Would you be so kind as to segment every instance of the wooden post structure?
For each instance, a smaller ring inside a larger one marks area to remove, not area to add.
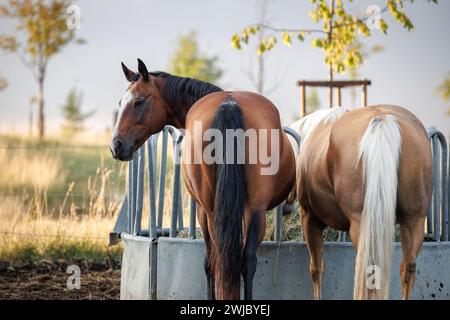
[[[301,88],[300,95],[300,117],[307,115],[306,108],[306,87],[320,87],[329,88],[332,93],[332,88],[336,88],[337,104],[338,106],[342,106],[342,100],[341,89],[344,88],[359,86],[362,88],[362,94],[361,96],[362,106],[367,106],[367,86],[371,85],[371,81],[366,79],[362,80],[344,80],[322,81],[313,81],[301,80],[296,83]],[[332,99],[333,95],[329,93],[329,106],[332,107]]]
[[[341,87],[337,87],[336,89],[337,93],[337,106],[342,106],[341,93]]]
[[[328,102],[329,108],[332,108],[333,106],[333,88],[331,82],[329,86],[328,98]]]
[[[300,117],[304,117],[306,114],[306,87],[303,85],[301,85],[300,98]]]
[[[365,107],[367,106],[367,86],[366,81],[368,80],[365,80],[364,84],[362,86],[362,106]]]

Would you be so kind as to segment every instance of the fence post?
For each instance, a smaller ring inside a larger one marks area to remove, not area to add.
[[[176,237],[177,233],[177,225],[179,214],[180,192],[180,176],[181,162],[180,153],[182,137],[182,133],[174,127],[168,125],[168,132],[172,135],[173,143],[174,179],[173,180],[172,201],[171,220],[171,224],[169,236],[172,237]]]
[[[280,242],[282,238],[282,203],[275,208],[275,223],[274,238],[276,242]]]
[[[442,241],[449,241],[449,222],[450,218],[449,205],[449,174],[448,169],[449,171],[448,163],[449,165],[448,156],[448,147],[447,142],[443,134],[440,131],[437,136],[440,141],[441,147],[441,159],[442,191]]]
[[[150,240],[149,255],[149,264],[150,268],[149,273],[149,294],[151,300],[157,300],[157,237],[156,204],[156,166],[156,154],[158,134],[151,136],[147,141],[148,165],[148,191],[149,213],[149,236]]]
[[[432,144],[434,184],[433,193],[433,203],[429,211],[427,220],[428,234],[430,226],[431,216],[433,214],[433,233],[436,241],[449,241],[449,214],[448,175],[448,149],[445,137],[439,130],[433,128],[427,130],[430,139]]]
[[[433,235],[433,206],[431,203],[428,209],[427,217],[427,221],[426,234],[428,236]]]
[[[439,242],[440,240],[440,187],[439,189],[440,181],[440,176],[439,163],[440,157],[439,142],[434,134],[432,138],[433,154],[434,180],[433,203],[433,229],[434,233],[435,241]]]
[[[131,228],[130,233],[134,235],[134,224],[136,217],[137,197],[137,182],[138,160],[139,152],[138,150],[133,154],[132,165],[132,195],[133,193],[132,200],[132,211],[131,220],[130,225],[131,223]]]
[[[168,134],[168,130],[164,129],[162,134],[163,134],[162,148],[161,153],[160,171],[159,184],[158,207],[158,220],[157,225],[162,231],[163,218],[164,202],[165,186],[166,178],[167,154]],[[156,162],[155,165],[156,167]]]
[[[195,200],[191,197],[190,198],[190,217],[189,236],[190,238],[195,239],[196,237],[196,204]]]
[[[183,204],[182,191],[182,187],[180,182],[180,185],[178,195],[178,230],[184,230],[183,211]]]
[[[137,152],[138,154],[137,159],[138,163],[137,180],[136,185],[137,183],[137,201],[135,217],[133,232],[133,235],[139,235],[141,232],[142,213],[143,207],[144,180],[145,174],[144,176],[145,165],[144,167],[145,161],[145,146],[142,146]]]
[[[127,198],[128,202],[127,213],[127,230],[126,228],[127,233],[132,234],[132,220],[133,220],[132,216],[134,211],[133,200],[134,195],[133,190],[133,168],[134,156],[133,154],[133,159],[129,161],[128,166],[128,180],[127,191],[128,193]]]
[[[155,183],[154,166],[156,165],[154,156],[153,155],[155,150],[157,137],[152,136],[147,142],[148,164],[148,203],[149,209],[148,207],[149,213],[149,238],[157,239],[156,214],[156,208],[155,189],[156,191]]]
[[[151,300],[156,300],[157,298],[157,244],[157,240],[158,239],[154,238],[149,239],[151,240],[149,250],[149,264],[150,268],[149,279],[149,295]]]
[[[175,163],[174,166],[174,178],[172,197],[171,223],[170,232],[170,237],[176,237],[177,233],[178,210],[178,206],[179,198],[178,194],[180,186],[180,164]]]

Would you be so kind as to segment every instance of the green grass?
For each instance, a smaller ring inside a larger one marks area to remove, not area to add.
[[[112,158],[108,147],[104,146],[82,146],[82,143],[70,143],[55,139],[50,139],[42,141],[25,139],[17,136],[3,136],[0,136],[0,147],[6,148],[9,157],[14,157],[15,153],[30,159],[35,155],[43,155],[47,154],[57,158],[62,166],[61,175],[63,179],[51,185],[45,190],[47,194],[48,203],[50,207],[57,206],[64,198],[69,187],[73,182],[72,197],[77,207],[83,207],[89,199],[88,189],[89,181],[92,183],[94,178],[98,173],[98,168],[112,170],[110,182],[107,186],[116,193],[124,191],[125,185],[125,176],[124,172],[125,164],[117,162]],[[31,185],[21,185],[14,187],[4,183],[0,182],[0,194],[22,195],[26,193],[30,194],[35,191],[35,186]],[[38,172],[34,174],[42,174]]]
[[[63,163],[64,169],[67,173],[64,186],[57,187],[67,187],[67,183],[75,182],[78,184],[82,184],[87,181],[90,176],[94,176],[101,162],[108,168],[118,167],[119,163],[113,159],[107,146],[86,146],[67,143],[57,140],[46,140],[42,141],[32,140],[26,140],[20,137],[8,136],[0,136],[0,145],[4,148],[10,148],[8,152],[13,153],[25,149],[27,154],[30,156],[35,153],[47,152],[59,157]]]
[[[33,185],[23,181],[11,189],[10,181],[0,181],[0,224],[0,230],[19,232],[30,235],[30,237],[20,237],[0,236],[0,260],[15,262],[19,261],[35,263],[40,260],[85,260],[89,262],[101,262],[108,258],[120,261],[122,247],[108,247],[107,242],[108,233],[111,229],[115,218],[114,211],[98,214],[88,205],[99,192],[101,181],[107,175],[106,188],[103,197],[105,202],[108,197],[121,198],[125,191],[126,164],[113,161],[105,141],[97,143],[105,146],[97,148],[79,141],[68,142],[55,138],[38,141],[16,136],[0,136],[0,147],[11,147],[4,156],[4,160],[13,159],[16,152],[22,157],[32,159],[35,155],[45,156],[34,161],[46,161],[46,154],[49,159],[55,158],[58,165],[61,179],[54,178],[48,189],[36,193]],[[283,218],[282,240],[302,240],[300,215],[298,207],[293,213]],[[173,171],[173,164],[170,139],[169,139],[167,164],[165,213],[170,213],[172,188],[171,178]],[[266,240],[274,240],[274,211],[267,214]],[[27,193],[31,196],[25,200],[18,198],[19,203],[5,207],[9,199],[1,193],[12,193],[22,194]],[[74,184],[64,208],[67,216],[62,220],[55,219],[71,183]],[[325,241],[337,240],[338,232],[327,228],[324,232]],[[15,217],[25,212],[30,216],[15,226]],[[33,233],[55,233],[52,237],[33,237]],[[184,212],[189,213],[189,203],[187,193],[185,191]],[[84,223],[78,218],[86,214],[93,215],[92,219]],[[39,197],[44,199],[38,206],[28,206]],[[35,174],[51,174],[52,167]],[[0,170],[8,170],[8,165],[0,165]],[[166,225],[170,220],[167,215],[164,219]],[[20,161],[22,166],[28,165],[27,161]],[[158,166],[161,152],[159,148],[158,153]],[[185,226],[189,220],[185,214]],[[99,228],[90,228],[98,224]],[[6,213],[2,218],[1,211]],[[157,186],[160,180],[157,176]],[[94,239],[99,236],[102,240]]]
[[[97,242],[85,239],[76,240],[72,239],[55,238],[53,239],[28,239],[24,241],[16,241],[10,242],[8,246],[0,246],[0,260],[12,264],[16,264],[27,263],[36,264],[43,260],[50,261],[56,261],[61,260],[70,262],[73,261],[84,261],[88,263],[104,263],[108,260],[113,261],[116,265],[120,265],[121,258],[123,249],[121,245],[110,247],[105,243],[101,242]]]
[[[125,188],[126,165],[115,162],[112,158],[105,142],[98,142],[99,147],[79,141],[66,141],[56,138],[50,138],[42,141],[16,136],[4,136],[0,137],[1,154],[0,173],[0,260],[12,262],[36,262],[40,260],[83,260],[89,262],[103,262],[106,258],[120,261],[121,247],[108,247],[108,235],[113,225],[116,212]],[[44,187],[37,187],[37,183],[41,180],[45,181]]]

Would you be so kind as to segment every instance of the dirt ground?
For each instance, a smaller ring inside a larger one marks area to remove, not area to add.
[[[30,263],[13,266],[7,263],[0,261],[0,299],[37,299],[46,300],[50,299],[78,300],[82,299],[93,300],[118,299],[120,288],[120,271],[116,266],[113,268],[104,264],[88,264],[82,261],[71,263],[61,261],[55,262],[48,262],[44,261],[36,265]],[[67,280],[70,274],[66,273],[67,267],[73,264],[79,265],[81,271],[80,282],[81,288],[69,290],[67,287]]]

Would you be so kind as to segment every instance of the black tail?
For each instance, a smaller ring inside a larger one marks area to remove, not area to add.
[[[217,297],[220,299],[230,299],[234,298],[239,299],[240,285],[240,276],[242,257],[242,223],[244,204],[246,197],[246,185],[244,164],[237,163],[239,149],[241,153],[244,149],[242,143],[245,143],[234,137],[233,150],[228,150],[229,153],[234,150],[233,163],[226,163],[227,146],[226,135],[226,129],[241,129],[245,130],[245,126],[240,107],[235,101],[226,101],[221,104],[215,116],[212,127],[221,131],[223,139],[223,164],[216,164],[216,183],[214,208],[216,241],[217,246],[213,263],[216,275],[217,289]]]

